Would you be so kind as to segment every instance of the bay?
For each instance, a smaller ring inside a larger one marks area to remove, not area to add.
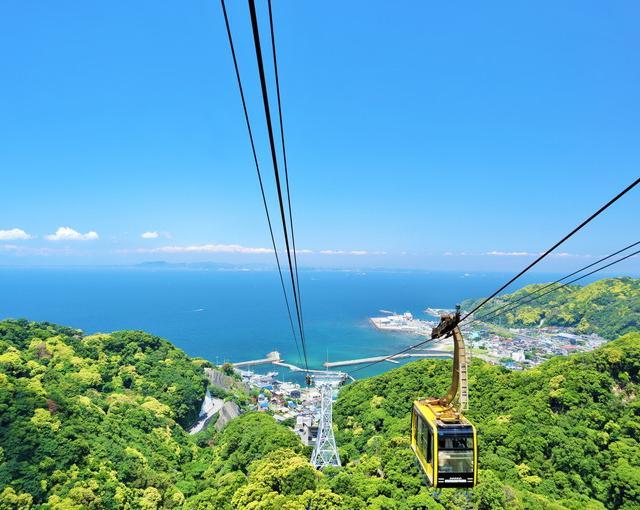
[[[292,336],[277,273],[273,271],[151,269],[127,268],[0,268],[0,318],[21,318],[58,323],[82,329],[87,333],[132,329],[143,330],[166,338],[191,355],[205,358],[213,362],[240,361],[263,358],[266,353],[277,349],[286,362],[302,365]],[[423,312],[426,307],[451,308],[464,299],[487,295],[509,278],[509,274],[411,271],[329,271],[305,270],[300,272],[303,313],[310,367],[322,368],[322,362],[390,354],[415,342],[417,338],[410,335],[377,331],[369,321],[369,317],[380,315],[380,309],[401,312],[409,311],[417,317],[427,318]],[[524,277],[517,287],[530,283],[551,281],[557,275],[533,274]],[[397,365],[382,363],[357,373],[359,377],[375,374]],[[279,367],[282,376],[296,380],[301,378]],[[274,370],[266,364],[261,370]]]

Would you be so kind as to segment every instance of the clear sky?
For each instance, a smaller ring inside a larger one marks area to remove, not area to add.
[[[511,271],[520,268],[640,174],[640,4],[635,1],[442,2],[322,1],[273,0],[297,239],[302,265]],[[6,0],[0,4],[0,265],[127,264],[149,260],[269,263],[273,260],[219,3],[215,0],[180,2],[166,0],[90,2]],[[540,268],[546,271],[572,269],[640,238],[640,189],[635,189]],[[272,181],[246,2],[229,0],[229,10],[265,175]],[[266,2],[258,1],[260,20],[266,22]],[[274,216],[276,200],[270,183],[269,192]],[[640,258],[625,267],[640,270]]]

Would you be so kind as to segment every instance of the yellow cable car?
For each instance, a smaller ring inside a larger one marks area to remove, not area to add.
[[[460,321],[460,313],[458,309],[455,315],[445,315],[441,317],[441,323],[432,331],[432,338],[454,335],[454,354],[452,382],[446,396],[442,398],[429,398],[415,401],[412,413],[412,429],[411,446],[422,470],[433,487],[442,488],[466,488],[475,487],[477,480],[477,444],[476,429],[462,413],[468,406],[467,366],[466,355],[463,338],[458,325]],[[457,396],[457,405],[453,404]]]

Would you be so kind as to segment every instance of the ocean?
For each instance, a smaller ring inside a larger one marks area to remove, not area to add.
[[[205,358],[215,363],[263,358],[269,351],[278,350],[286,362],[300,364],[287,317],[277,272],[268,271],[240,271],[122,268],[49,268],[43,269],[1,268],[0,273],[0,318],[26,318],[30,320],[52,322],[79,328],[89,333],[131,329],[143,330],[164,337],[191,355]],[[485,296],[509,279],[510,274],[412,271],[301,271],[299,275],[310,368],[322,368],[322,362],[390,354],[416,342],[415,336],[378,331],[368,321],[369,317],[381,315],[380,310],[409,311],[417,317],[427,318],[423,312],[426,307],[451,308],[464,299]],[[551,281],[556,275],[532,274],[525,277],[517,287],[527,284]],[[358,372],[357,377],[369,376],[397,366],[389,363],[380,363],[369,369]],[[300,376],[278,367],[280,378],[299,381]],[[273,366],[265,365],[260,370],[274,370]]]

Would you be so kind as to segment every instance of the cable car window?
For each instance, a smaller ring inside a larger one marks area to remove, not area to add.
[[[431,428],[428,426],[426,426],[426,447],[425,445],[426,453],[426,460],[428,463],[432,463],[432,459],[433,455],[432,456],[433,448],[433,434]]]
[[[419,415],[417,415],[417,424],[416,445],[419,450],[424,457],[427,458],[427,451],[425,450],[426,436],[425,432],[428,428],[425,423],[423,418]]]
[[[440,473],[473,473],[473,451],[439,451],[438,458],[438,468]]]
[[[441,434],[438,438],[438,445],[439,449],[438,458],[439,473],[469,473],[473,472],[474,459],[473,436],[469,434]]]
[[[473,436],[467,435],[439,435],[438,448],[441,450],[462,450],[473,449]]]

